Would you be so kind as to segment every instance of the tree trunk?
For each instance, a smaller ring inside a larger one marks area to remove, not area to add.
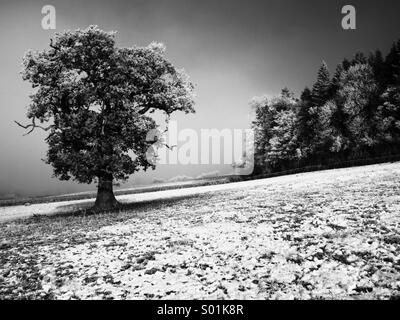
[[[95,203],[94,208],[99,209],[110,209],[114,208],[118,206],[118,202],[115,197],[113,192],[112,177],[99,177],[98,188],[97,195]]]

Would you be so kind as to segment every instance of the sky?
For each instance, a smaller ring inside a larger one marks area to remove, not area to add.
[[[345,57],[351,58],[356,51],[369,52],[379,48],[386,54],[393,41],[400,38],[400,2],[396,0],[350,0],[346,1],[334,0],[212,0],[135,0],[91,1],[39,0],[12,1],[0,0],[0,38],[1,48],[0,71],[0,195],[39,195],[67,193],[94,189],[94,185],[80,185],[71,181],[60,181],[52,176],[52,168],[42,161],[46,153],[45,133],[38,130],[27,136],[23,136],[24,130],[16,125],[13,120],[24,121],[31,91],[30,84],[23,81],[20,74],[22,58],[27,49],[40,50],[48,48],[50,38],[54,33],[95,25],[106,31],[115,30],[117,45],[123,47],[147,45],[153,41],[163,42],[167,48],[167,56],[178,68],[183,67],[195,85],[196,97],[195,114],[174,116],[180,129],[189,128],[197,130],[204,128],[247,128],[249,124],[249,101],[255,96],[278,94],[283,87],[288,87],[298,95],[305,86],[311,86],[323,59],[333,72],[336,65]],[[154,171],[138,172],[123,187],[151,183],[153,177],[168,179],[178,175],[196,176],[202,173],[219,170],[223,173],[224,168],[213,165],[161,165]],[[356,8],[357,30],[342,30],[342,6],[352,4]],[[56,8],[56,30],[42,30],[42,7],[49,4]]]

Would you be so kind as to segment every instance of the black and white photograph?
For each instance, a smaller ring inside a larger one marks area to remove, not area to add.
[[[0,0],[0,301],[17,300],[150,300],[158,304],[150,310],[153,318],[179,319],[206,316],[241,316],[250,320],[246,300],[400,300],[400,2],[396,0],[110,0],[14,0]],[[189,301],[204,301],[204,305],[188,305]]]

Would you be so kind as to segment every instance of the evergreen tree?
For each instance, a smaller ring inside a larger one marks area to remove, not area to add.
[[[322,106],[329,99],[331,83],[329,70],[328,69],[327,65],[323,60],[323,62],[318,72],[316,83],[313,85],[312,92],[312,102],[314,106]]]
[[[400,40],[396,41],[398,42],[394,42],[392,46],[390,51],[385,60],[387,71],[386,78],[387,76],[387,84],[389,85],[393,85],[397,84],[400,80]]]
[[[254,131],[254,136],[255,148],[254,155],[255,169],[255,173],[258,173],[268,171],[267,164],[267,156],[269,149],[269,141],[272,136],[272,129],[273,117],[269,106],[269,102],[268,98],[264,96],[264,97],[253,98],[249,105],[255,110],[255,119],[252,124],[252,127]]]
[[[313,118],[310,112],[312,105],[312,93],[310,89],[306,87],[301,94],[299,104],[298,102],[298,107],[297,122],[296,126],[297,130],[297,137],[300,150],[304,158],[311,153],[311,148],[313,139],[315,135],[315,129],[313,126]]]
[[[347,70],[351,67],[351,63],[346,57],[342,62],[341,64],[343,68],[344,71],[349,71]]]
[[[360,52],[356,52],[356,53],[353,58],[351,62],[352,67],[353,66],[359,64],[366,64],[367,62],[367,58],[364,53]]]
[[[343,71],[345,71],[345,69],[343,63],[337,66],[331,82],[331,84],[329,92],[329,99],[335,99],[335,97],[340,86],[340,78]]]
[[[387,78],[386,76],[387,70],[384,58],[380,50],[376,50],[374,53],[370,53],[368,60],[368,63],[372,68],[374,75],[376,81],[380,90],[378,91],[383,91],[384,89],[387,85]]]
[[[300,100],[301,102],[310,103],[312,99],[312,95],[311,91],[307,86],[302,92],[300,96]]]

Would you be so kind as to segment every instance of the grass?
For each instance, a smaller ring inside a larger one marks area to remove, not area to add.
[[[265,184],[240,188],[178,199],[148,202],[122,207],[118,212],[89,215],[84,211],[55,216],[42,216],[0,224],[0,299],[203,299],[397,299],[400,295],[400,185],[400,163],[388,164],[308,173],[265,180]]]

